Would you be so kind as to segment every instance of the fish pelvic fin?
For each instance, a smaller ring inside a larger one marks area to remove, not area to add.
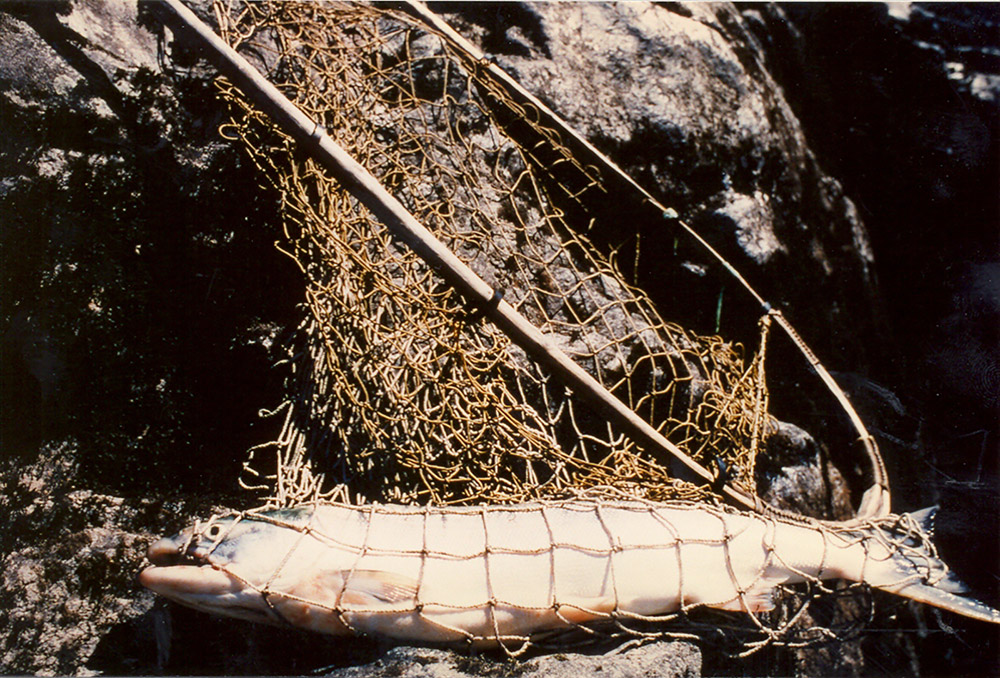
[[[577,625],[582,624],[611,616],[617,607],[613,597],[578,598],[570,602],[561,604],[556,607],[556,614],[564,622]]]
[[[774,575],[770,576],[762,576],[748,589],[725,603],[711,606],[720,609],[741,612],[769,612],[775,608],[774,596],[775,588],[787,581],[787,577],[782,575]]]

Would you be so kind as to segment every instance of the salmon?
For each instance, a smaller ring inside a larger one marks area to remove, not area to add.
[[[413,642],[470,642],[481,645],[521,642],[538,634],[610,618],[650,619],[699,606],[752,613],[771,610],[776,586],[811,580],[842,579],[858,582],[986,622],[1000,623],[1000,612],[970,597],[921,535],[933,516],[929,510],[846,529],[685,502],[594,501],[574,500],[471,507],[426,507],[317,503],[292,508],[251,511],[213,518],[149,546],[150,566],[138,575],[142,585],[176,602],[210,613],[332,634],[364,633]]]

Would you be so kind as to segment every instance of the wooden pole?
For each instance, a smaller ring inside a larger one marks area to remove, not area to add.
[[[545,365],[576,394],[594,405],[644,447],[663,451],[675,460],[671,470],[678,478],[699,484],[713,483],[715,476],[683,452],[606,389],[509,304],[495,296],[495,291],[419,222],[365,169],[328,136],[323,128],[287,99],[279,90],[178,0],[160,0],[168,10],[171,24],[199,42],[210,53],[220,70],[263,110],[386,226],[394,236],[405,243],[467,299],[484,309],[486,317],[535,360]],[[764,510],[762,503],[740,488],[726,486],[721,489],[729,500],[746,508]]]

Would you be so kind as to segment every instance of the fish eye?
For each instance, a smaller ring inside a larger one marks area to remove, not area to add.
[[[210,539],[215,540],[221,535],[222,531],[221,527],[217,524],[212,524],[206,531],[205,535]]]

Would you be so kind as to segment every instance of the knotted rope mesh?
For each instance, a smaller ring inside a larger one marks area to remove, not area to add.
[[[752,489],[754,450],[768,429],[762,363],[744,356],[744,347],[664,321],[646,295],[628,284],[612,259],[627,252],[603,252],[585,237],[592,224],[590,203],[604,191],[599,170],[579,164],[557,134],[536,121],[537,115],[509,98],[467,56],[406,17],[370,6],[327,3],[261,2],[217,7],[223,34],[232,45],[266,64],[268,78],[380,181],[424,225],[607,388],[695,460],[727,469],[732,480]],[[669,460],[650,455],[591,411],[450,289],[417,256],[393,240],[383,226],[334,180],[327,177],[232,86],[220,85],[234,113],[225,134],[240,141],[282,199],[285,240],[278,245],[295,260],[306,278],[307,314],[291,364],[295,371],[280,439],[253,451],[247,485],[274,491],[271,502],[282,505],[315,498],[344,483],[360,498],[437,504],[510,503],[582,488],[611,487],[641,498],[716,499],[712,490],[677,481],[668,471]],[[268,447],[277,451],[278,473],[266,472],[260,460]]]
[[[622,524],[652,520],[669,538],[651,547],[648,535],[633,550],[658,550],[678,559],[686,544],[718,548],[736,595],[730,602],[755,612],[744,598],[748,587],[760,582],[736,581],[730,555],[731,525],[757,521],[772,530],[779,519],[736,514],[722,507],[718,488],[678,481],[669,471],[670,460],[640,446],[589,407],[470,306],[415,254],[395,240],[369,211],[310,159],[233,85],[220,80],[221,97],[231,106],[226,136],[241,144],[280,199],[284,236],[276,245],[296,262],[305,279],[304,317],[287,358],[292,373],[286,399],[274,413],[285,417],[279,438],[250,450],[243,486],[264,494],[265,509],[309,505],[310,514],[345,511],[365,527],[362,542],[346,544],[352,573],[370,555],[409,561],[399,567],[419,567],[413,596],[399,603],[422,618],[427,605],[445,605],[444,600],[424,599],[422,571],[432,560],[464,561],[471,568],[487,568],[483,595],[451,607],[481,610],[491,627],[475,630],[455,625],[452,639],[493,641],[515,654],[536,640],[527,629],[499,627],[496,606],[511,603],[494,589],[489,560],[496,554],[545,563],[549,594],[516,609],[550,614],[566,622],[567,630],[592,633],[597,621],[605,638],[722,635],[745,653],[779,640],[789,646],[831,637],[833,625],[809,622],[810,603],[837,594],[817,577],[804,576],[811,593],[780,598],[775,612],[708,624],[686,617],[704,601],[685,600],[663,615],[621,605],[614,578],[606,580],[623,549],[605,516]],[[628,283],[617,262],[639,260],[638,241],[599,246],[600,210],[608,186],[598,168],[580,163],[570,144],[485,74],[480,62],[410,17],[384,7],[312,2],[215,2],[222,37],[265,69],[267,78],[381,182],[421,222],[503,297],[609,390],[702,467],[755,496],[755,455],[775,429],[763,374],[770,315],[762,316],[756,354],[748,355],[743,346],[665,321],[647,294]],[[277,586],[286,574],[295,582],[295,554],[302,544],[345,545],[339,529],[275,518],[264,510],[240,513],[239,520],[263,520],[291,531],[293,544],[273,544],[281,564],[256,584],[248,577],[237,576],[271,605],[283,599],[329,612],[327,621],[351,627],[351,617],[379,607],[349,609],[345,602],[349,576],[335,600],[304,597]],[[481,522],[483,549],[461,554],[425,544],[400,554],[392,539],[379,546],[369,542],[375,522],[420,520],[424,535],[432,519]],[[598,610],[560,598],[556,554],[563,550],[605,560],[604,582],[611,585],[612,603]],[[557,538],[549,526],[532,548],[491,543],[487,524],[499,515],[546,522],[545,505],[581,523],[574,535]],[[696,510],[713,519],[722,534],[682,537],[664,511]],[[884,524],[902,536],[887,539],[887,550],[912,541],[934,552],[916,526]],[[871,615],[867,605],[839,626],[851,631]],[[610,542],[587,548],[576,542],[588,531]],[[686,624],[663,628],[662,622],[683,616]],[[828,540],[834,528],[816,528]]]
[[[885,570],[888,559],[904,558],[914,566],[880,582],[890,587],[942,580],[947,572],[926,542],[910,540],[906,517],[871,522],[863,532],[817,528],[702,503],[641,501],[609,497],[588,498],[585,491],[575,498],[508,505],[453,507],[318,502],[288,509],[248,511],[198,524],[181,550],[212,563],[263,600],[262,611],[276,621],[327,633],[368,633],[427,642],[464,644],[479,648],[497,647],[515,657],[534,647],[563,648],[611,639],[695,639],[713,634],[747,655],[776,640],[794,646],[837,637],[832,631],[808,618],[810,598],[771,599],[772,588],[782,582],[807,581],[828,598],[839,593],[821,580],[838,569]],[[852,588],[838,591],[855,597],[840,623],[857,631],[871,614]],[[251,556],[231,561],[232,547],[219,548],[223,542],[243,540],[249,534]],[[712,608],[750,613],[741,627]],[[821,557],[803,559],[803,542]],[[261,535],[268,535],[262,551]]]

